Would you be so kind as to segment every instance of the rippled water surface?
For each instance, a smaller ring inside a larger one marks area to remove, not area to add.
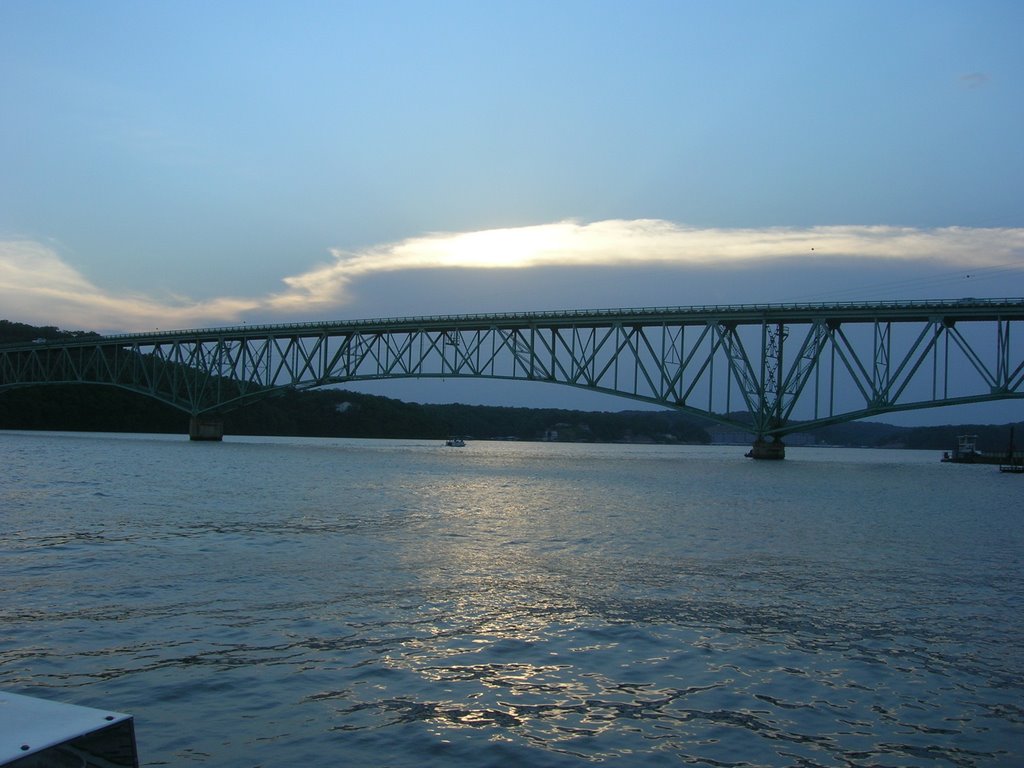
[[[176,437],[0,433],[0,685],[4,690],[133,713],[141,757],[146,765],[277,766],[568,766],[595,763],[610,766],[1020,766],[1024,762],[1024,570],[1021,566],[1024,480],[984,467],[941,465],[934,453],[793,449],[784,463],[749,461],[735,448],[470,443],[464,450],[423,442],[235,438],[204,445]]]

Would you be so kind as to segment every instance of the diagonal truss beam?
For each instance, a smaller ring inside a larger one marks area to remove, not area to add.
[[[743,429],[761,438],[892,411],[1024,397],[1024,299],[670,308],[477,315],[264,326],[113,336],[0,347],[0,389],[50,383],[93,383],[113,385],[148,395],[195,415],[222,412],[288,388],[309,388],[353,381],[394,378],[484,378],[540,381],[593,390],[680,410]]]

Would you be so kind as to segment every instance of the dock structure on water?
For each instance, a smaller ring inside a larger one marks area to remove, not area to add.
[[[132,715],[69,704],[0,691],[0,766],[27,768],[78,766],[85,768],[138,768],[139,764]]]
[[[1024,473],[1024,451],[1017,451],[1014,444],[1014,431],[1011,426],[1009,444],[1006,450],[994,452],[977,450],[977,435],[967,434],[958,436],[956,448],[943,454],[942,461],[946,463],[998,465],[1001,472],[1016,473]]]

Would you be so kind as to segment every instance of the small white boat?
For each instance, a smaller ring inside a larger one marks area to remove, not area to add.
[[[445,447],[465,447],[465,441],[460,438],[449,438],[445,443]]]

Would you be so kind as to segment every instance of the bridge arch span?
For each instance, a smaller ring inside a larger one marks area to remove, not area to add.
[[[283,391],[379,379],[418,378],[468,378],[542,382],[579,388],[671,408],[749,432],[760,446],[778,444],[788,433],[898,411],[1024,397],[1024,298],[950,301],[714,306],[444,316],[236,327],[120,335],[0,347],[0,389],[46,383],[91,383],[111,385],[156,398],[199,419],[215,419],[218,414]]]

